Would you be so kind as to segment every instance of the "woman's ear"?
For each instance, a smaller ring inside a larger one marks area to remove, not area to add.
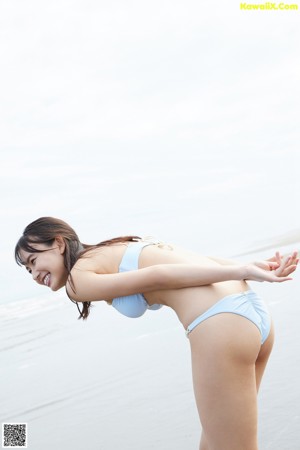
[[[63,254],[65,251],[66,245],[64,240],[62,236],[61,237],[60,235],[55,238],[55,241],[59,249],[61,254]]]

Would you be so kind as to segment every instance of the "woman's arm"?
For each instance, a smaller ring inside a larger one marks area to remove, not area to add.
[[[72,273],[72,277],[75,287],[75,293],[72,289],[69,282],[67,284],[68,293],[73,300],[80,301],[112,300],[117,297],[126,296],[138,293],[143,293],[152,292],[157,290],[176,289],[206,285],[229,280],[245,280],[279,282],[285,281],[290,279],[287,275],[282,276],[283,270],[285,273],[289,261],[283,261],[278,269],[272,271],[261,268],[253,264],[243,265],[227,265],[205,266],[186,264],[168,264],[154,265],[138,270],[113,274],[99,274],[91,271],[73,268]],[[288,271],[288,275],[294,271],[296,267],[289,266]]]
[[[299,261],[297,250],[291,253],[293,254],[283,256],[277,251],[274,256],[266,260],[256,261],[251,262],[250,264],[253,264],[265,270],[274,270],[278,269],[283,261],[286,260],[285,269],[282,271],[280,276],[284,277],[290,274],[290,266],[295,266],[294,271]],[[210,257],[208,258],[222,265],[238,265],[239,263],[234,260],[217,257]]]

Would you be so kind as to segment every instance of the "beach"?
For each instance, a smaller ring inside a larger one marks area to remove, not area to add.
[[[77,308],[60,292],[2,305],[0,309],[1,325],[1,423],[27,423],[28,433],[28,447],[32,450],[70,450],[158,449],[196,449],[199,441],[200,429],[192,388],[189,345],[182,328],[173,312],[166,307],[156,313],[149,311],[140,319],[129,319],[118,314],[104,302],[96,303],[87,322],[77,321]],[[298,383],[300,372],[300,356],[297,350],[300,336],[299,326],[300,306],[298,297],[299,273],[294,280],[280,284],[250,283],[253,288],[264,297],[274,319],[276,330],[276,343],[263,381],[259,398],[259,431],[260,449],[298,450],[300,439],[300,416],[299,412],[300,394]]]

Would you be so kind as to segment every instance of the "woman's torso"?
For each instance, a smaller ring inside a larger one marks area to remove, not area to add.
[[[190,322],[200,315],[224,296],[244,291],[250,289],[245,281],[228,281],[210,285],[195,287],[176,289],[159,290],[143,294],[149,305],[160,304],[171,307],[176,313],[183,326],[186,328]],[[198,264],[206,267],[219,265],[219,263],[205,256],[176,247],[165,244],[153,244],[144,246],[140,251],[138,265],[139,269],[158,264]],[[92,251],[92,257],[95,263],[97,273],[117,273],[122,259],[129,243],[121,243],[99,248]],[[129,245],[135,245],[133,242]]]

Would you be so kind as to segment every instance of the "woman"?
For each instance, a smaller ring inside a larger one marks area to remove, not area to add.
[[[249,264],[237,264],[231,261],[199,255],[151,240],[142,240],[136,236],[120,237],[94,245],[83,245],[71,226],[58,219],[44,216],[28,225],[16,246],[15,255],[17,263],[25,266],[37,283],[45,285],[55,291],[65,286],[67,293],[71,300],[82,304],[80,317],[86,319],[90,310],[91,302],[105,300],[120,312],[130,317],[138,317],[148,309],[157,309],[164,305],[172,307],[186,331],[191,347],[194,391],[202,427],[200,450],[257,450],[257,393],[273,343],[273,328],[269,314],[263,302],[248,286],[246,280],[277,282],[289,280],[289,276],[296,268],[298,261],[296,252],[284,260],[278,253],[271,260]]]

